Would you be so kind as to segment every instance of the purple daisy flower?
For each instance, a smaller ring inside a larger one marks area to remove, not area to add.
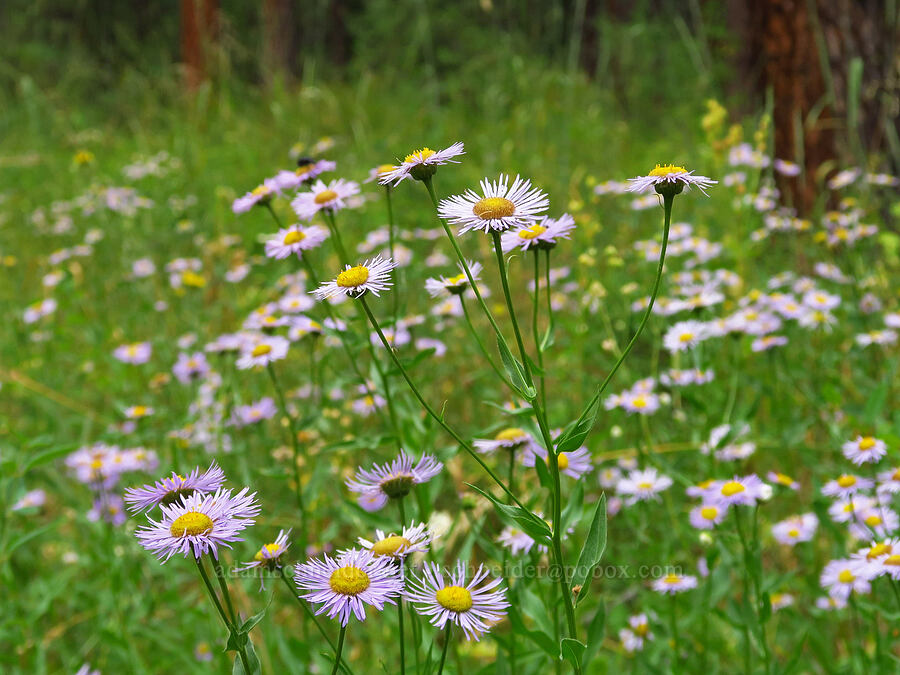
[[[196,492],[203,493],[211,493],[221,488],[225,481],[225,475],[222,469],[213,462],[207,470],[201,474],[199,467],[195,467],[193,471],[186,476],[182,476],[173,472],[171,477],[165,478],[156,482],[152,485],[145,485],[139,488],[126,488],[124,501],[129,505],[128,509],[133,512],[148,511],[158,505],[169,505]]]
[[[263,545],[255,555],[252,561],[245,563],[234,570],[238,572],[259,570],[260,582],[260,590],[265,590],[265,570],[272,571],[282,568],[282,557],[290,547],[289,538],[291,531],[290,528],[287,532],[280,530],[278,535],[273,542]]]
[[[353,549],[343,553],[336,559],[325,554],[322,559],[314,559],[295,567],[295,582],[300,590],[309,592],[301,596],[312,603],[322,603],[315,615],[326,612],[329,618],[339,617],[342,626],[346,626],[352,613],[361,621],[366,619],[365,603],[382,612],[385,603],[396,604],[394,597],[399,596],[403,589],[403,583],[397,567],[389,556],[376,557],[370,551]]]
[[[444,466],[434,457],[425,453],[414,467],[413,458],[401,449],[400,455],[388,464],[380,465],[376,464],[370,469],[359,468],[354,478],[346,481],[347,487],[354,492],[361,493],[360,504],[369,511],[377,510],[384,506],[389,499],[399,499],[405,497],[411,490],[413,485],[426,482],[438,474]]]
[[[414,576],[410,578],[408,588],[404,595],[410,602],[415,603],[417,611],[422,615],[430,617],[430,624],[442,629],[449,621],[461,627],[468,639],[478,640],[481,634],[488,632],[492,626],[502,620],[509,605],[505,597],[505,589],[499,587],[502,582],[501,578],[494,579],[477,588],[489,575],[489,571],[480,565],[470,583],[466,585],[466,563],[458,560],[455,572],[448,573],[449,578],[446,583],[440,565],[425,562],[421,579]]]
[[[139,529],[135,533],[144,548],[152,552],[163,562],[179,551],[186,558],[190,552],[197,558],[208,552],[218,559],[218,546],[231,547],[229,543],[244,540],[236,535],[255,522],[254,517],[260,513],[260,505],[255,501],[256,493],[247,494],[249,488],[244,488],[234,496],[231,490],[219,490],[212,494],[194,493],[171,505],[159,504],[164,517],[158,522],[148,517],[149,525]]]

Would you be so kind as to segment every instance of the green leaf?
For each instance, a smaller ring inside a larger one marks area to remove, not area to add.
[[[577,449],[582,446],[585,439],[592,429],[600,406],[600,399],[598,398],[583,411],[581,415],[576,421],[569,425],[557,441],[556,446],[556,452],[570,452]]]
[[[552,490],[553,482],[547,463],[542,460],[539,456],[535,455],[535,469],[539,478],[541,486],[548,490]]]
[[[525,378],[525,372],[521,363],[513,356],[504,340],[498,336],[497,341],[498,349],[505,369],[512,385],[522,397],[531,402],[536,396],[536,391],[534,387],[527,384]]]
[[[265,615],[271,603],[274,596],[274,591],[270,596],[268,601],[263,609],[258,613],[248,618],[240,627],[240,632],[247,634],[260,622]]]
[[[68,443],[37,454],[25,462],[22,469],[22,474],[36,467],[52,461],[69,453],[77,447],[80,443]]]
[[[581,586],[580,590],[576,597],[576,603],[580,603],[587,594],[589,584],[587,584],[595,567],[599,564],[606,546],[607,534],[606,505],[606,497],[604,492],[598,502],[588,534],[580,554],[572,579],[572,587]]]
[[[488,493],[471,484],[467,483],[468,486],[489,500],[494,506],[502,520],[508,523],[513,524],[530,536],[541,543],[549,542],[551,535],[551,530],[545,521],[539,518],[529,511],[516,505],[505,505]]]
[[[573,492],[569,498],[565,508],[561,514],[562,531],[566,531],[573,522],[580,518],[584,495],[584,481],[577,481]]]
[[[587,646],[574,638],[563,638],[560,642],[560,656],[569,662],[575,669],[580,670],[582,659]]]
[[[510,621],[515,633],[512,639],[516,639],[517,636],[524,635],[549,656],[556,658],[558,657],[558,651],[553,637],[539,630],[532,630],[526,627],[522,616],[518,608],[515,604],[511,604],[509,611],[509,615]]]
[[[3,553],[7,559],[17,549],[31,540],[47,532],[56,528],[60,523],[62,519],[59,519],[44,526],[31,531],[27,532],[11,542]]]
[[[234,666],[233,665],[232,675],[261,675],[261,664],[253,646],[253,642],[247,641],[245,648],[248,663],[249,673],[244,669],[239,653],[235,655]]]

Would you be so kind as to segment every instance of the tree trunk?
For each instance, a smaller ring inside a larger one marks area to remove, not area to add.
[[[188,89],[194,89],[209,77],[211,61],[210,49],[215,39],[218,7],[218,0],[181,0],[181,44],[182,60],[185,70],[185,81]]]

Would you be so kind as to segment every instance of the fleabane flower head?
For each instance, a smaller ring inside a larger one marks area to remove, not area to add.
[[[376,464],[370,469],[359,468],[353,478],[345,481],[349,490],[360,493],[359,504],[368,511],[380,510],[390,499],[401,499],[409,493],[414,485],[426,482],[438,474],[444,466],[434,457],[425,453],[414,467],[412,457],[401,449],[400,455],[389,463],[381,465]]]
[[[326,229],[319,226],[305,226],[297,224],[279,230],[276,234],[267,239],[265,243],[265,256],[276,259],[284,259],[295,253],[299,258],[303,251],[315,248],[327,239],[329,233]]]
[[[280,530],[277,537],[273,542],[263,545],[256,553],[251,561],[245,563],[236,569],[237,572],[258,570],[260,574],[261,586],[261,590],[265,589],[264,582],[265,578],[264,574],[264,570],[273,571],[281,568],[284,555],[290,547],[289,538],[291,531]]]
[[[666,197],[673,197],[682,192],[685,188],[696,187],[708,197],[707,189],[718,182],[704,176],[697,176],[683,167],[669,164],[665,165],[657,165],[647,175],[629,179],[627,191],[640,193],[645,192],[653,188],[657,193]]]
[[[211,493],[220,489],[225,481],[225,473],[214,461],[207,470],[201,473],[199,467],[195,467],[188,475],[182,476],[174,472],[170,477],[164,478],[150,485],[145,485],[139,488],[126,488],[124,500],[128,505],[128,509],[133,512],[149,511],[158,505],[170,505],[183,498],[198,493]]]
[[[557,453],[557,462],[560,473],[577,479],[593,470],[592,458],[587,447],[583,446],[573,451]],[[523,465],[527,467],[534,467],[537,460],[548,464],[547,450],[535,443],[530,446],[522,458]]]
[[[509,230],[503,233],[501,243],[503,252],[507,253],[518,248],[523,251],[534,250],[548,250],[554,248],[557,244],[559,239],[568,239],[576,226],[574,219],[570,214],[564,214],[558,219],[544,217],[541,221],[516,230]]]
[[[759,501],[765,501],[771,494],[771,487],[761,481],[754,473],[744,477],[735,476],[732,480],[718,481],[715,485],[715,489],[711,491],[712,499],[718,504],[723,506],[738,505],[754,505]]]
[[[439,278],[428,278],[425,283],[425,288],[429,295],[434,298],[445,296],[462,295],[469,286],[468,278],[461,264],[459,265],[460,273],[451,277],[442,276]],[[480,273],[483,268],[480,263],[471,261],[466,261],[472,276],[476,283],[478,282]]]
[[[355,266],[347,266],[334,280],[322,283],[319,288],[311,292],[320,300],[342,295],[358,298],[370,292],[377,296],[392,285],[390,278],[391,271],[396,267],[396,263],[390,258],[385,259],[379,256]]]
[[[619,494],[628,496],[626,503],[632,505],[639,501],[654,500],[659,500],[659,493],[672,486],[673,481],[670,477],[658,473],[656,469],[652,467],[644,470],[633,469],[627,476],[620,479],[616,486],[616,490]]]
[[[483,178],[480,184],[482,195],[468,189],[463,195],[456,195],[441,201],[438,207],[439,216],[449,222],[460,226],[459,234],[474,230],[486,232],[500,232],[515,228],[526,228],[537,222],[541,215],[549,207],[549,200],[546,194],[538,188],[532,187],[530,180],[517,176],[510,187],[508,176],[501,174],[498,180],[493,182]]]
[[[778,542],[785,545],[792,546],[798,543],[812,540],[818,527],[818,518],[813,512],[799,515],[793,516],[776,523],[772,527],[772,535]]]
[[[820,585],[827,590],[830,596],[843,600],[847,600],[852,592],[863,594],[868,594],[871,588],[870,581],[873,575],[871,567],[860,561],[852,559],[841,559],[828,562],[820,576]]]
[[[518,427],[508,427],[496,433],[493,439],[475,439],[473,445],[478,452],[486,454],[490,454],[498,450],[503,449],[513,451],[521,449],[531,449],[538,445],[530,433]]]
[[[266,181],[241,197],[234,200],[232,209],[235,214],[239,214],[247,212],[254,206],[267,204],[275,195],[277,191],[276,185],[268,178]]]
[[[305,183],[310,182],[321,174],[327,172],[335,170],[337,165],[334,161],[324,160],[314,160],[308,157],[301,157],[297,159],[298,168],[292,171],[281,171],[272,178],[270,185],[280,191],[300,188]]]
[[[391,185],[395,186],[405,179],[410,178],[421,181],[429,179],[437,172],[437,166],[449,163],[459,163],[452,159],[465,153],[463,142],[457,142],[447,148],[437,151],[424,147],[406,156],[402,163],[389,169],[378,172],[377,176],[378,182],[382,185]]]
[[[865,463],[874,463],[879,461],[887,452],[887,447],[885,442],[871,436],[857,436],[857,438],[842,445],[842,451],[845,457],[857,465],[861,465]]]
[[[274,361],[282,359],[286,356],[290,342],[281,336],[261,336],[249,341],[242,346],[240,355],[236,363],[237,368],[243,370],[258,366],[265,366]]]
[[[417,525],[413,521],[408,528],[404,526],[400,534],[387,533],[377,528],[375,532],[375,538],[371,541],[362,537],[357,538],[359,545],[377,557],[381,556],[401,560],[414,553],[426,553],[434,536],[424,522]]]
[[[336,559],[324,554],[323,559],[313,559],[295,567],[295,583],[301,591],[309,591],[301,596],[312,603],[321,605],[314,614],[326,613],[329,618],[338,618],[342,626],[346,626],[352,613],[360,622],[366,619],[365,604],[371,605],[381,612],[386,603],[396,604],[395,598],[403,591],[403,582],[399,574],[399,570],[388,556],[375,557],[370,551],[355,549],[343,553]]]
[[[671,573],[653,582],[652,586],[653,590],[663,594],[675,594],[696,588],[698,584],[698,580],[695,576],[687,575],[682,575],[675,573]]]
[[[456,569],[445,577],[439,565],[429,562],[424,563],[421,577],[411,577],[404,595],[415,607],[419,614],[430,617],[430,624],[442,629],[448,621],[461,627],[467,639],[476,641],[494,625],[504,618],[508,606],[501,578],[486,581],[490,572],[480,565],[470,582],[466,584],[466,563],[458,561]]]
[[[347,199],[359,193],[360,188],[358,183],[341,179],[336,179],[327,184],[320,180],[315,181],[309,192],[301,192],[291,201],[291,205],[300,220],[309,220],[320,211],[324,210],[334,212],[347,207]]]
[[[169,505],[161,504],[162,518],[158,522],[148,517],[149,525],[136,530],[135,535],[140,541],[143,547],[155,554],[163,563],[173,555],[180,552],[185,558],[190,554],[199,559],[203,554],[210,553],[217,558],[219,546],[229,547],[232,542],[244,540],[237,534],[255,522],[254,518],[260,513],[260,507],[256,500],[256,493],[248,494],[249,488],[244,488],[234,496],[231,491],[220,489],[211,494],[195,493]]]

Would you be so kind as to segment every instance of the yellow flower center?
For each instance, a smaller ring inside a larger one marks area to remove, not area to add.
[[[131,413],[132,411],[132,416],[137,417],[141,417],[147,415],[148,411],[147,407],[142,405],[138,405],[133,407]]]
[[[396,168],[394,165],[388,164],[379,165],[376,169],[376,175],[382,175],[388,173]]]
[[[852,583],[855,578],[853,574],[850,570],[845,569],[840,572],[838,576],[838,580],[842,583]]]
[[[709,520],[713,520],[717,517],[718,513],[718,507],[705,507],[701,509],[700,514],[704,519]]]
[[[91,461],[90,466],[91,469],[97,470],[101,469],[103,466],[103,462],[100,460],[96,460]]]
[[[721,494],[726,497],[733,496],[742,492],[745,490],[745,487],[740,483],[736,481],[729,481],[724,484],[721,489]]]
[[[198,512],[192,511],[180,516],[173,521],[170,527],[170,534],[175,537],[195,536],[209,533],[213,529],[214,523],[206,514]]]
[[[842,488],[847,488],[851,487],[856,484],[856,477],[852,475],[846,475],[846,474],[839,477],[836,482]]]
[[[255,346],[251,353],[251,357],[258,357],[263,356],[268,354],[272,352],[272,347],[267,344],[260,344]]]
[[[446,285],[452,287],[458,286],[462,284],[467,282],[467,278],[464,272],[459,274],[459,275],[446,279]]]
[[[859,442],[858,446],[859,450],[863,451],[867,451],[875,447],[876,443],[875,438],[867,436],[862,438]]]
[[[679,337],[679,341],[683,343],[689,342],[694,339],[694,334],[689,332],[685,332],[687,333],[682,333]]]
[[[495,440],[500,441],[510,441],[517,440],[524,441],[527,436],[526,432],[520,428],[506,428],[495,435]]]
[[[286,234],[283,241],[284,245],[291,245],[302,241],[307,237],[303,232],[292,230]]]
[[[260,185],[252,190],[251,195],[258,197],[262,197],[267,195],[272,191],[269,187],[265,185]]]
[[[206,284],[205,278],[201,275],[189,270],[182,273],[182,281],[185,286],[200,288],[204,287]]]
[[[473,606],[473,600],[471,594],[467,589],[457,586],[448,586],[436,592],[436,599],[439,604],[448,610],[459,613],[468,611]]]
[[[799,537],[799,530],[795,529],[790,529],[787,534],[791,538],[795,538]]]
[[[322,205],[327,203],[333,201],[339,197],[336,191],[329,189],[323,191],[316,194],[314,198],[314,202],[319,205]]]
[[[884,565],[896,566],[900,566],[900,554],[894,554],[885,559],[883,562]]]
[[[404,548],[411,546],[411,542],[407,539],[401,536],[390,536],[377,542],[372,546],[371,551],[375,556],[383,556],[385,555],[392,556],[396,554]]]
[[[280,549],[279,544],[271,543],[263,546],[261,550],[254,555],[254,561],[260,562],[274,558]]]
[[[900,481],[900,469],[897,469],[892,476],[892,480],[899,481]]]
[[[681,579],[678,575],[674,574],[668,574],[664,579],[665,583],[672,585],[679,583]]]
[[[657,164],[654,169],[649,172],[648,176],[664,176],[677,173],[686,173],[687,171],[684,167],[676,166],[671,164],[663,165]]]
[[[787,486],[791,486],[793,483],[793,479],[789,476],[785,474],[781,473],[776,473],[776,482],[783,485]]]
[[[411,154],[406,156],[404,160],[405,163],[420,163],[436,154],[434,151],[427,147],[425,147],[417,151],[416,151]]]
[[[356,595],[362,592],[368,588],[370,584],[370,578],[364,571],[353,565],[349,565],[336,569],[331,575],[329,581],[329,585],[334,592],[344,595]]]
[[[865,523],[872,527],[879,525],[883,522],[881,517],[876,514],[872,514],[865,518]]]
[[[633,627],[633,630],[636,635],[640,637],[646,637],[649,631],[649,626],[647,623],[643,623]]]
[[[503,197],[491,197],[482,199],[473,206],[473,214],[484,220],[496,219],[511,216],[515,213],[515,206],[513,202]]]
[[[364,266],[358,265],[342,272],[337,276],[336,283],[338,286],[346,288],[355,288],[365,283],[369,277],[369,270]]]
[[[530,240],[534,239],[547,231],[547,228],[539,224],[535,224],[531,226],[523,229],[518,232],[518,235],[521,239]]]
[[[632,401],[632,406],[636,408],[643,408],[647,406],[646,398],[642,396],[637,396]]]
[[[569,460],[566,453],[562,452],[558,454],[557,459],[558,467],[560,471],[567,469],[569,466]]]
[[[653,485],[651,482],[644,481],[646,482],[641,482],[637,484],[638,488],[647,490],[652,489]]]
[[[877,543],[871,547],[866,555],[867,559],[871,560],[880,556],[883,555],[892,553],[892,546],[888,544],[882,543]]]

